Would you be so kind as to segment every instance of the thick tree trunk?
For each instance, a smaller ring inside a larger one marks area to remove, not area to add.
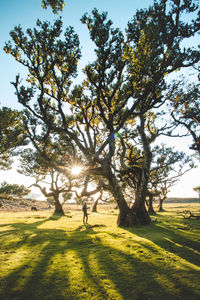
[[[55,214],[57,214],[64,215],[64,211],[62,206],[59,200],[59,195],[54,195],[55,205],[54,215]]]
[[[136,191],[136,197],[135,202],[131,208],[132,213],[135,214],[136,220],[137,220],[137,224],[145,225],[151,223],[151,219],[146,208],[145,204],[146,196],[145,191],[143,188],[142,190]]]
[[[150,169],[152,158],[152,153],[150,147],[150,142],[146,135],[145,130],[145,122],[146,120],[144,115],[140,115],[140,126],[137,127],[140,134],[143,146],[144,156],[144,161],[143,166],[141,170],[141,174],[139,174],[138,183],[136,189],[136,197],[135,202],[132,207],[131,210],[136,215],[137,223],[142,224],[147,224],[151,223],[151,219],[146,209],[145,203],[146,201],[147,189],[149,178]]]
[[[137,221],[137,223],[143,225],[151,223],[151,219],[146,208],[146,202],[147,188],[149,176],[149,172],[142,168],[141,173],[138,178],[135,195],[135,201],[132,207],[131,206],[131,211],[135,214]]]
[[[115,176],[109,167],[107,167],[107,178],[109,182],[110,191],[115,199],[117,203],[119,210],[119,212],[117,220],[117,225],[120,226],[132,226],[138,223],[136,221],[135,215],[131,210],[128,205],[121,190],[121,188]]]
[[[124,198],[123,194],[117,181],[116,179],[116,182],[114,186],[113,185],[112,193],[118,205],[119,211],[118,217],[117,220],[117,225],[120,226],[132,226],[137,223],[136,222],[135,215],[133,214],[132,213]]]

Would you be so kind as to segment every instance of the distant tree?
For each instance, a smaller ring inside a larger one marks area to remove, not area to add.
[[[192,189],[198,193],[199,201],[200,204],[200,186],[194,188]]]
[[[21,197],[25,196],[30,193],[31,190],[26,187],[23,185],[14,184],[10,184],[4,181],[5,182],[1,183],[0,190],[0,194],[3,194],[11,196],[16,196]]]
[[[199,92],[200,84],[193,84],[188,85],[179,82],[174,84],[174,92],[171,101],[173,109],[172,114],[174,120],[176,124],[185,128],[186,128],[187,132],[191,135],[193,139],[193,143],[190,147],[190,149],[194,150],[200,155],[200,98],[199,100],[200,95]]]
[[[39,188],[41,192],[44,196],[48,198],[53,197],[54,201],[55,209],[55,213],[64,215],[63,206],[64,202],[71,198],[72,194],[71,192],[73,179],[70,173],[69,157],[59,152],[60,148],[56,146],[58,144],[54,144],[48,145],[48,151],[46,146],[46,153],[31,149],[26,149],[21,153],[20,166],[18,172],[31,177],[35,178],[35,183],[31,185]],[[47,157],[47,152],[49,153]]]
[[[97,212],[97,207],[100,200],[104,201],[103,200],[103,189],[101,189],[99,195],[94,201],[91,211],[93,212]]]
[[[166,199],[171,187],[175,185],[185,173],[191,170],[194,166],[192,158],[184,153],[185,152],[176,151],[172,148],[162,144],[160,147],[156,146],[153,151],[154,155],[150,173],[149,185],[148,186],[148,191],[157,197],[159,201],[159,211],[163,211],[163,203]],[[151,202],[151,207],[153,207],[152,204]]]
[[[55,203],[54,197],[50,196],[52,197],[46,197],[46,201],[47,201],[49,205],[54,205]]]
[[[7,107],[2,107],[0,110],[0,169],[7,169],[11,167],[12,161],[12,157],[18,153],[18,150],[20,146],[25,146],[28,142],[27,137],[23,122],[23,114],[17,110],[13,110]]]
[[[55,208],[54,213],[57,214],[64,215],[63,205],[67,200],[71,199],[72,194],[71,191],[70,180],[68,181],[67,182],[66,178],[56,171],[54,170],[48,170],[50,171],[46,173],[46,176],[38,176],[35,183],[32,186],[39,188],[41,192],[45,197],[53,199],[54,204]],[[62,200],[61,198],[62,195]]]

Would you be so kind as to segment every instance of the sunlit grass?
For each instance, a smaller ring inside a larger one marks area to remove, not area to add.
[[[179,212],[185,208],[170,207],[171,209],[152,217],[154,221],[150,226],[130,228],[117,228],[116,223],[116,211],[107,211],[101,208],[99,213],[89,214],[89,225],[85,226],[82,223],[82,210],[67,211],[65,216],[60,217],[52,216],[51,212],[38,212],[0,213],[0,263],[1,267],[0,280],[0,299],[4,300],[27,299],[32,300],[41,299],[45,300],[58,299],[131,299],[148,299],[152,300],[163,299],[199,299],[200,295],[199,283],[200,275],[200,222],[193,220],[185,220]],[[196,213],[200,213],[198,204],[191,207]]]

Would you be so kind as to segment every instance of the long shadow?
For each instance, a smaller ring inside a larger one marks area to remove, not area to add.
[[[123,228],[126,230],[150,241],[167,251],[172,253],[178,256],[195,265],[200,266],[200,245],[199,241],[195,241],[191,239],[185,235],[184,231],[178,230],[175,232],[173,227],[169,228],[163,227],[162,223],[154,223],[149,225],[149,229],[147,231],[144,227],[132,228]],[[179,223],[185,224],[185,220]],[[153,232],[153,234],[150,233]]]
[[[95,257],[98,262],[99,268],[97,273],[93,269],[91,262],[88,260],[88,256],[83,258],[83,265],[85,266],[86,272],[90,278],[91,282],[98,282],[96,273],[107,274],[102,277],[110,279],[114,283],[114,288],[122,295],[123,299],[156,299],[167,299],[171,296],[171,299],[188,299],[188,294],[191,299],[197,299],[198,297],[196,293],[188,285],[189,281],[191,281],[188,275],[188,269],[184,271],[180,271],[181,274],[180,281],[176,278],[178,277],[173,275],[179,273],[179,271],[174,272],[174,269],[170,266],[165,269],[162,268],[162,264],[156,265],[147,259],[143,260],[134,255],[123,252],[113,247],[104,245],[100,241],[97,245],[104,251],[104,256],[102,257],[101,251],[96,251],[96,248],[89,250],[96,253]],[[159,278],[161,275],[166,280],[171,281],[171,285],[174,286],[174,280],[176,280],[177,287],[182,286],[183,292],[179,293],[182,295],[173,296],[173,288],[171,291],[160,282]],[[152,251],[153,254],[156,250],[150,247],[145,243],[142,247]],[[187,278],[187,282],[182,282],[182,278],[183,272]],[[193,271],[193,275],[198,276],[199,275],[198,271]],[[105,299],[110,299],[106,297],[107,290],[104,294]],[[88,234],[87,228],[83,233]],[[96,234],[92,227],[92,234]],[[155,296],[155,291],[157,291],[157,295]],[[127,283],[125,288],[123,285]],[[140,242],[138,246],[141,246]],[[125,243],[127,242],[125,238]]]
[[[3,247],[4,251],[8,251],[7,254],[14,257],[15,253],[8,252],[11,249],[15,251],[20,250],[27,253],[20,264],[20,258],[15,269],[10,268],[10,272],[1,278],[0,295],[0,300],[20,300],[24,299],[33,300],[44,299],[42,300],[91,299],[107,299],[148,300],[166,299],[170,297],[175,300],[173,292],[159,280],[160,276],[169,281],[173,285],[174,277],[174,272],[169,265],[166,269],[162,269],[162,264],[155,264],[149,260],[144,256],[139,257],[135,254],[121,251],[117,247],[105,242],[102,238],[98,231],[104,225],[82,225],[78,227],[73,231],[69,233],[63,229],[53,229],[37,228],[52,219],[52,217],[47,219],[28,224],[22,222],[9,224],[13,229],[12,233],[19,234],[20,241],[10,241]],[[196,300],[198,296],[187,283],[179,281],[175,284],[182,287],[184,293],[179,293],[180,299],[188,299],[189,294],[191,299]],[[154,251],[146,244],[142,244],[143,249]],[[121,238],[118,234],[111,234],[112,237]],[[76,281],[76,284],[70,280],[73,276]],[[122,238],[122,242],[127,243],[126,239]],[[146,236],[140,232],[140,236]],[[132,230],[130,232],[137,234]],[[130,239],[129,244],[132,247]]]
[[[2,246],[2,250],[7,254],[12,256],[16,254],[19,249],[22,251],[27,251],[27,258],[23,259],[23,262],[18,264],[7,276],[1,278],[0,295],[0,299],[10,300],[19,299],[52,299],[50,291],[55,284],[56,277],[52,275],[47,277],[45,273],[47,269],[52,263],[52,258],[58,253],[62,252],[63,248],[57,249],[57,245],[55,248],[55,243],[57,244],[67,238],[65,230],[57,230],[51,229],[49,230],[37,228],[46,222],[59,219],[60,215],[53,215],[48,218],[43,220],[28,224],[21,222],[6,225],[12,226],[11,235],[16,234],[19,240],[15,241],[11,241]],[[58,299],[63,299],[61,292],[59,296],[59,289],[58,287],[57,292]],[[9,229],[2,233],[5,234],[9,234]],[[69,297],[70,299],[70,293],[68,293]]]

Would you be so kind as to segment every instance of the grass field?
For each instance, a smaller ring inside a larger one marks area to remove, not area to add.
[[[116,223],[117,211],[109,208],[100,207],[98,213],[90,213],[89,218],[89,225],[85,226],[82,223],[82,210],[68,210],[65,217],[53,217],[51,212],[44,211],[34,212],[0,212],[0,300],[6,300],[25,299],[32,300],[99,299],[156,300],[165,299],[196,300],[200,298],[200,220],[185,220],[180,212],[189,208],[192,212],[200,215],[200,204],[171,205],[167,204],[165,212],[152,216],[153,223],[145,227],[123,228],[117,228]]]

